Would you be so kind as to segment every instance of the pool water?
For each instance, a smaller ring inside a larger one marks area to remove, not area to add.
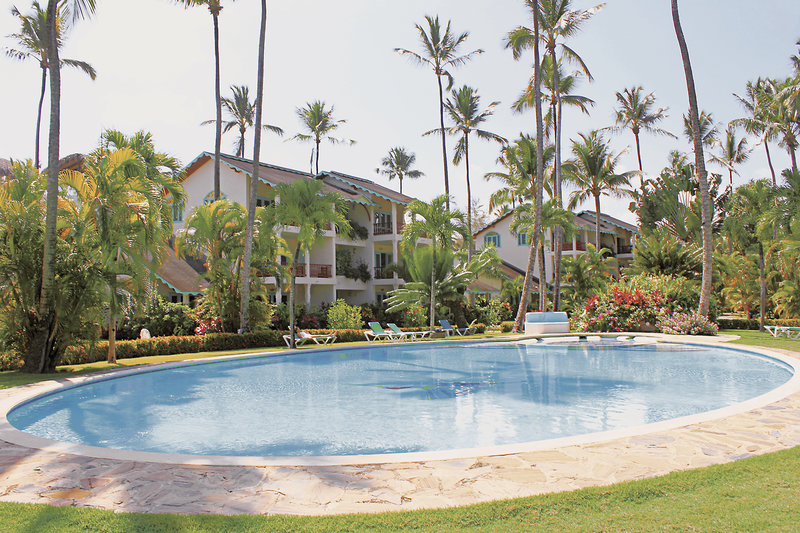
[[[699,413],[737,403],[768,392],[789,380],[793,372],[783,363],[737,350],[690,345],[617,343],[613,345],[570,343],[563,345],[496,343],[420,343],[262,356],[186,365],[93,381],[36,398],[13,409],[7,419],[16,428],[48,439],[101,447],[167,453],[240,456],[304,456],[373,454],[460,449],[519,443],[618,429]]]

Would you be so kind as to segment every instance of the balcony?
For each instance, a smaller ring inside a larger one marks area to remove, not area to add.
[[[393,233],[393,229],[391,224],[379,223],[375,223],[373,229],[373,235],[377,236],[380,235],[388,235]]]
[[[633,246],[631,245],[619,245],[618,248],[618,254],[632,254],[633,252]]]
[[[574,250],[579,251],[586,251],[586,243],[582,241],[576,241],[573,249],[573,242],[566,242],[562,243],[562,251],[570,251]]]
[[[385,267],[374,267],[374,279],[393,279],[393,272]]]
[[[309,265],[309,271],[310,277],[317,278],[332,278],[332,265],[328,264],[312,264]],[[306,265],[301,263],[297,265],[296,272],[297,277],[306,277]]]

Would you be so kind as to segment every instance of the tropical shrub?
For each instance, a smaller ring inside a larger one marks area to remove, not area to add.
[[[401,324],[405,327],[424,327],[428,321],[428,316],[425,308],[420,303],[415,302],[402,311],[402,317]]]
[[[663,333],[667,334],[686,335],[717,335],[719,329],[717,325],[709,321],[708,318],[698,313],[682,313],[678,312],[671,314],[665,314],[659,317],[656,324],[658,329]]]
[[[501,332],[506,333],[511,332],[515,323],[512,321],[505,321],[500,324],[501,328]]]
[[[668,312],[665,299],[659,290],[645,291],[637,289],[632,290],[615,285],[611,287],[609,291],[590,297],[585,304],[583,313],[576,319],[575,326],[580,331],[602,332],[607,331],[645,331],[654,329],[657,319],[662,315]]]
[[[759,319],[731,318],[717,318],[717,324],[720,329],[732,329],[755,330],[760,329],[760,323]],[[800,319],[771,319],[767,321],[768,325],[772,325],[792,327],[800,327]]]
[[[166,302],[163,298],[159,297],[150,302],[141,314],[132,316],[124,316],[117,328],[117,339],[122,340],[139,338],[140,332],[143,328],[147,329],[153,337],[191,335],[199,325],[199,320],[197,314],[185,304]]]
[[[327,321],[329,328],[334,330],[353,329],[358,329],[362,327],[363,323],[361,315],[361,308],[349,305],[345,300],[340,298],[327,310]]]
[[[702,250],[699,245],[692,243],[688,244],[665,232],[658,232],[638,240],[634,250],[634,259],[631,265],[627,268],[626,273],[639,274],[663,274],[677,276],[692,279],[700,279],[702,272]]]

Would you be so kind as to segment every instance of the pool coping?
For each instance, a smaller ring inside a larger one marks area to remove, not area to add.
[[[120,460],[175,465],[200,466],[249,466],[297,467],[374,465],[454,460],[490,456],[502,456],[574,446],[588,445],[674,429],[690,425],[730,417],[769,405],[800,392],[800,359],[765,348],[722,344],[723,338],[684,336],[638,333],[621,335],[661,342],[679,342],[692,345],[720,344],[730,350],[754,353],[780,361],[792,368],[793,376],[784,384],[766,393],[742,402],[710,411],[648,424],[601,432],[521,443],[462,449],[400,453],[334,456],[284,457],[191,455],[147,452],[89,446],[56,441],[32,435],[14,428],[7,420],[6,414],[16,406],[40,395],[92,381],[119,378],[131,374],[160,371],[178,366],[205,364],[260,355],[277,356],[285,355],[288,351],[258,352],[173,362],[101,372],[26,385],[9,389],[0,398],[0,440],[23,447],[55,453],[65,453],[97,459]],[[587,336],[587,334],[551,334],[547,335],[500,337],[488,340],[492,342],[523,341],[533,339],[570,339]],[[334,345],[302,351],[304,353],[337,350]],[[371,345],[348,347],[348,349],[370,349]],[[588,336],[621,336],[617,334],[610,335],[588,334]]]

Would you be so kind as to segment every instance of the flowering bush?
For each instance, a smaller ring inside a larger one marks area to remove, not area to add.
[[[221,332],[221,319],[218,317],[207,319],[201,319],[197,327],[195,328],[194,333],[197,335],[205,335],[209,333],[214,333]]]
[[[717,325],[709,321],[707,317],[696,313],[691,314],[678,312],[678,313],[664,315],[658,319],[657,326],[663,333],[668,334],[693,335],[716,335],[719,329]]]
[[[428,319],[426,311],[420,303],[412,303],[407,308],[402,311],[402,325],[405,327],[423,327],[428,323]]]
[[[348,304],[345,300],[340,298],[327,310],[327,319],[329,327],[334,330],[353,329],[357,329],[361,328],[363,324],[360,307],[352,306]]]

